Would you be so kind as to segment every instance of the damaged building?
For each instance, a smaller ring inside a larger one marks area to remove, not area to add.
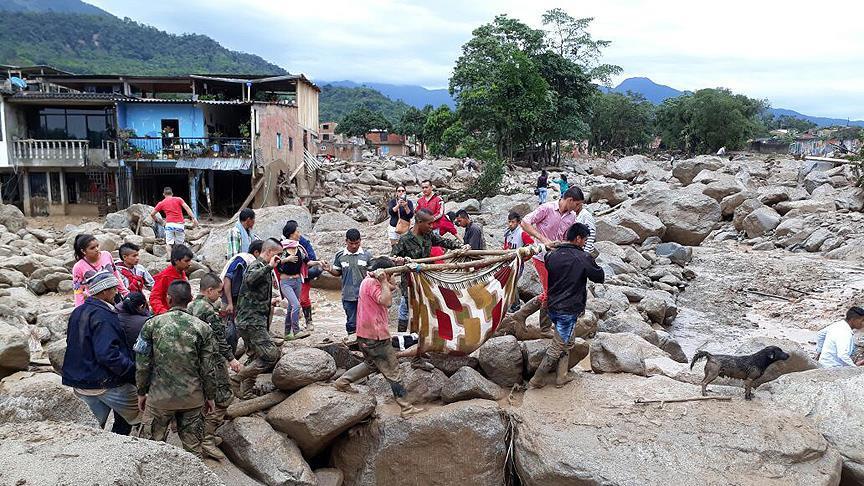
[[[319,140],[318,107],[319,88],[302,75],[206,75],[160,76],[75,75],[55,70],[16,72],[7,70],[0,108],[0,168],[3,202],[16,204],[28,215],[78,214],[99,216],[136,203],[156,204],[164,186],[171,186],[199,216],[234,214],[244,203],[259,207],[292,201],[301,203],[314,190]]]

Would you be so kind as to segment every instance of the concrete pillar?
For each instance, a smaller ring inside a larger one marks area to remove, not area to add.
[[[67,189],[66,184],[65,173],[63,169],[60,169],[59,173],[60,185],[60,194],[62,207],[64,215],[67,214],[68,206],[67,208],[68,202]]]
[[[53,204],[53,200],[51,186],[51,172],[47,170],[45,174],[46,180],[47,195],[49,207]],[[49,208],[49,212],[50,214],[50,210]]]
[[[25,169],[22,169],[22,201],[24,215],[28,217],[32,216],[31,196],[30,192],[29,171]]]
[[[199,179],[200,173],[196,170],[190,170],[189,175],[190,208],[191,208],[194,215],[198,218],[197,184]]]

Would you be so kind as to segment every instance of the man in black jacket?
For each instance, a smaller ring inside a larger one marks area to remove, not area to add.
[[[567,243],[560,244],[556,249],[546,255],[545,264],[549,275],[548,284],[548,314],[553,323],[555,331],[553,339],[537,371],[529,383],[532,387],[541,388],[546,374],[556,370],[556,386],[560,387],[573,379],[567,376],[569,369],[569,352],[573,346],[575,336],[574,331],[578,319],[585,311],[587,295],[587,279],[600,284],[604,282],[604,273],[590,254],[583,250],[590,235],[590,228],[582,223],[575,223],[569,227],[566,235]]]
[[[113,409],[115,416],[114,432],[128,436],[130,424],[140,423],[135,382],[135,364],[113,303],[119,282],[112,272],[102,271],[90,277],[86,282],[91,296],[70,315],[67,331],[67,347],[64,358],[62,373],[62,384],[72,387],[76,395],[86,403],[104,428],[109,414]]]

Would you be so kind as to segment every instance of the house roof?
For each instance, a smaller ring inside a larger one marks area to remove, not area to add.
[[[65,103],[74,102],[77,104],[88,104],[105,105],[112,104],[118,101],[129,101],[134,98],[125,95],[114,93],[56,93],[29,91],[19,91],[7,97],[8,101],[16,103],[43,103],[50,102]]]

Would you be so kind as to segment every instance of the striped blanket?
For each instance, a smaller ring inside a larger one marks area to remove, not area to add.
[[[523,260],[514,253],[513,261],[503,262],[479,269],[440,271],[427,270],[407,274],[409,279],[409,314],[411,330],[420,335],[419,346],[422,351],[458,354],[468,354],[475,350],[493,334],[508,309],[517,297],[517,282],[522,270]]]

